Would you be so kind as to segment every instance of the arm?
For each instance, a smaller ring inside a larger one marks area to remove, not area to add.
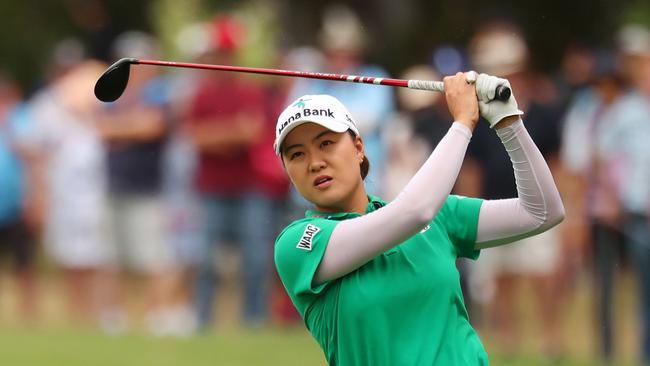
[[[564,218],[565,213],[562,201],[548,166],[526,130],[521,119],[509,117],[496,126],[498,135],[505,147],[513,164],[518,194],[518,198],[512,199],[485,201],[481,207],[478,226],[476,248],[481,249],[505,244],[543,232],[556,225]]]
[[[461,166],[472,132],[461,123],[455,122],[424,164],[398,196],[395,200],[378,210],[360,217],[343,221],[336,226],[329,240],[328,245],[315,277],[316,284],[340,277],[356,269],[380,254],[409,238],[431,222],[451,191]]]
[[[197,121],[190,121],[184,130],[198,149],[205,152],[226,153],[235,149],[248,146],[255,142],[261,137],[263,126],[263,116],[255,114],[256,115],[244,115],[233,117],[239,120],[234,123],[223,123],[213,119]]]
[[[455,76],[445,78],[445,87],[448,106],[452,115],[456,121],[434,150],[428,159],[394,201],[382,208],[366,215],[339,223],[331,234],[325,253],[314,278],[314,283],[319,284],[342,276],[360,267],[378,255],[409,238],[431,222],[451,191],[461,167],[471,134],[478,119],[478,106],[473,85],[468,84],[464,75],[459,73]]]
[[[48,193],[46,181],[46,167],[45,154],[26,147],[20,147],[17,152],[25,164],[24,201],[24,207],[23,216],[30,227],[40,232],[43,228],[45,224],[48,198]]]
[[[150,108],[141,107],[123,112],[116,112],[112,114],[106,114],[99,116],[97,126],[98,130],[103,138],[110,142],[136,142],[149,141],[163,136],[165,132],[165,126],[163,112],[160,108]]]

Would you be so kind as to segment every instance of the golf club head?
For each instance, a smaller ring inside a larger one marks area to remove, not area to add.
[[[97,81],[94,88],[94,94],[100,101],[107,102],[112,102],[118,99],[122,94],[127,86],[130,72],[130,64],[138,64],[138,60],[134,58],[122,58],[110,66],[100,77]]]

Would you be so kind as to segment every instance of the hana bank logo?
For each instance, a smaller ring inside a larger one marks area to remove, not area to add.
[[[304,108],[305,108],[305,103],[303,102],[308,101],[312,99],[306,99],[300,98],[293,106],[293,107]]]

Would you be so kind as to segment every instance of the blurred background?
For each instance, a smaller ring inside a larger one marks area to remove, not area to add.
[[[94,82],[109,64],[122,57],[130,57],[413,79],[435,80],[469,68],[510,79],[529,132],[550,164],[568,213],[563,223],[549,232],[517,244],[483,251],[478,262],[458,262],[470,316],[495,365],[650,365],[650,2],[638,0],[516,1],[425,0],[323,1],[272,0],[224,1],[25,0],[0,2],[4,30],[0,35],[0,363],[4,365],[180,365],[284,365],[325,364],[323,354],[304,327],[277,278],[272,261],[273,241],[284,226],[303,215],[307,205],[292,189],[272,148],[276,115],[293,99],[307,93],[329,93],[341,99],[358,121],[372,167],[367,182],[369,192],[390,200],[400,191],[445,133],[451,120],[441,94],[386,87],[208,71],[133,66],[125,94],[115,103],[101,104],[92,93]],[[475,133],[454,193],[494,199],[516,196],[511,164],[496,135],[482,122]]]

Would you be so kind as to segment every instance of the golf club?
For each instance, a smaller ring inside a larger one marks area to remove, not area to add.
[[[217,65],[148,60],[141,60],[133,58],[122,58],[110,66],[100,77],[95,84],[94,93],[99,100],[105,102],[113,102],[121,96],[127,85],[132,64],[202,69],[238,72],[273,75],[278,75],[360,83],[404,87],[412,89],[425,90],[444,92],[444,85],[442,81],[408,80],[349,75],[307,72],[272,69]],[[511,92],[510,88],[502,85],[496,88],[495,99],[504,101],[510,98]]]

